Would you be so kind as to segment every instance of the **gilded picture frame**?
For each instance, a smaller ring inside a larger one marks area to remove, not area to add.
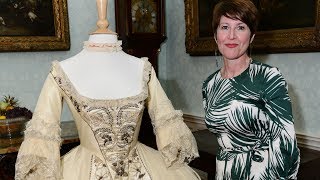
[[[261,15],[260,28],[256,34],[255,39],[252,45],[252,53],[285,53],[308,52],[320,52],[320,0],[309,0],[303,1],[295,0],[291,0],[274,1],[277,2],[282,2],[277,6],[270,6],[261,3],[268,3],[272,4],[273,0],[269,1],[253,0],[257,7]],[[185,39],[186,51],[188,54],[196,56],[207,55],[214,55],[217,48],[213,38],[211,23],[212,19],[212,9],[218,0],[184,0],[185,4],[185,11],[186,33]],[[261,8],[260,6],[268,7],[267,12],[265,8]],[[289,10],[294,11],[289,14]],[[265,10],[262,13],[261,10]],[[268,15],[271,17],[266,17]]]
[[[67,0],[58,0],[38,1],[26,0],[20,1],[16,0],[8,1],[2,1],[0,12],[0,51],[3,52],[30,51],[55,51],[70,50],[70,39],[68,15]]]

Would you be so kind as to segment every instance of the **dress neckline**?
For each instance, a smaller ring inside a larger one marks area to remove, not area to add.
[[[218,72],[218,73],[221,79],[226,80],[232,80],[240,78],[246,74],[247,74],[248,70],[249,72],[250,67],[253,62],[253,59],[250,58],[250,61],[248,67],[242,72],[238,75],[230,78],[223,78],[221,72],[221,68]]]
[[[83,95],[76,89],[66,73],[64,71],[57,60],[53,61],[52,64],[52,68],[51,72],[56,81],[58,80],[55,78],[59,78],[58,83],[61,88],[62,88],[69,98],[74,97],[76,97],[76,99],[79,99],[85,102],[93,102],[91,103],[98,102],[104,103],[107,102],[120,103],[126,101],[130,101],[139,99],[143,99],[147,97],[147,92],[148,94],[147,87],[147,83],[149,79],[149,73],[151,69],[151,65],[148,61],[147,58],[141,58],[144,62],[142,76],[142,87],[141,92],[135,95],[131,96],[124,97],[112,99],[111,98],[99,99],[93,98]]]

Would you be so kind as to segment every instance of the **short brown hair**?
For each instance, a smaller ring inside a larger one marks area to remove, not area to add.
[[[220,22],[220,18],[223,16],[233,19],[236,19],[241,21],[246,24],[249,28],[251,32],[251,36],[256,32],[258,24],[259,15],[258,11],[256,7],[251,0],[221,0],[215,7],[213,11],[213,19],[212,23],[214,34],[215,34]]]

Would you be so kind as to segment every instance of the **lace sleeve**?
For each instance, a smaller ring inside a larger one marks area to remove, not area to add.
[[[60,175],[60,148],[61,140],[60,118],[62,106],[62,97],[59,91],[59,89],[51,74],[47,78],[41,91],[33,117],[28,123],[25,132],[24,142],[21,145],[19,150],[15,167],[16,168],[15,177],[16,180],[29,179],[59,179]]]
[[[182,116],[182,112],[174,109],[170,101],[166,95],[159,82],[156,76],[154,69],[152,69],[149,84],[149,95],[147,101],[149,114],[154,128],[154,132],[156,136],[157,145],[163,157],[167,167],[178,167],[191,161],[195,158],[199,156],[196,142],[194,137],[190,130],[184,122]]]

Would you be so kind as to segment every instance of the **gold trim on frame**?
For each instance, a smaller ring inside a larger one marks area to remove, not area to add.
[[[49,51],[66,50],[70,50],[70,41],[69,26],[68,17],[67,4],[67,0],[52,0],[54,19],[55,32],[55,36],[0,36],[0,51],[6,52],[23,51]]]

